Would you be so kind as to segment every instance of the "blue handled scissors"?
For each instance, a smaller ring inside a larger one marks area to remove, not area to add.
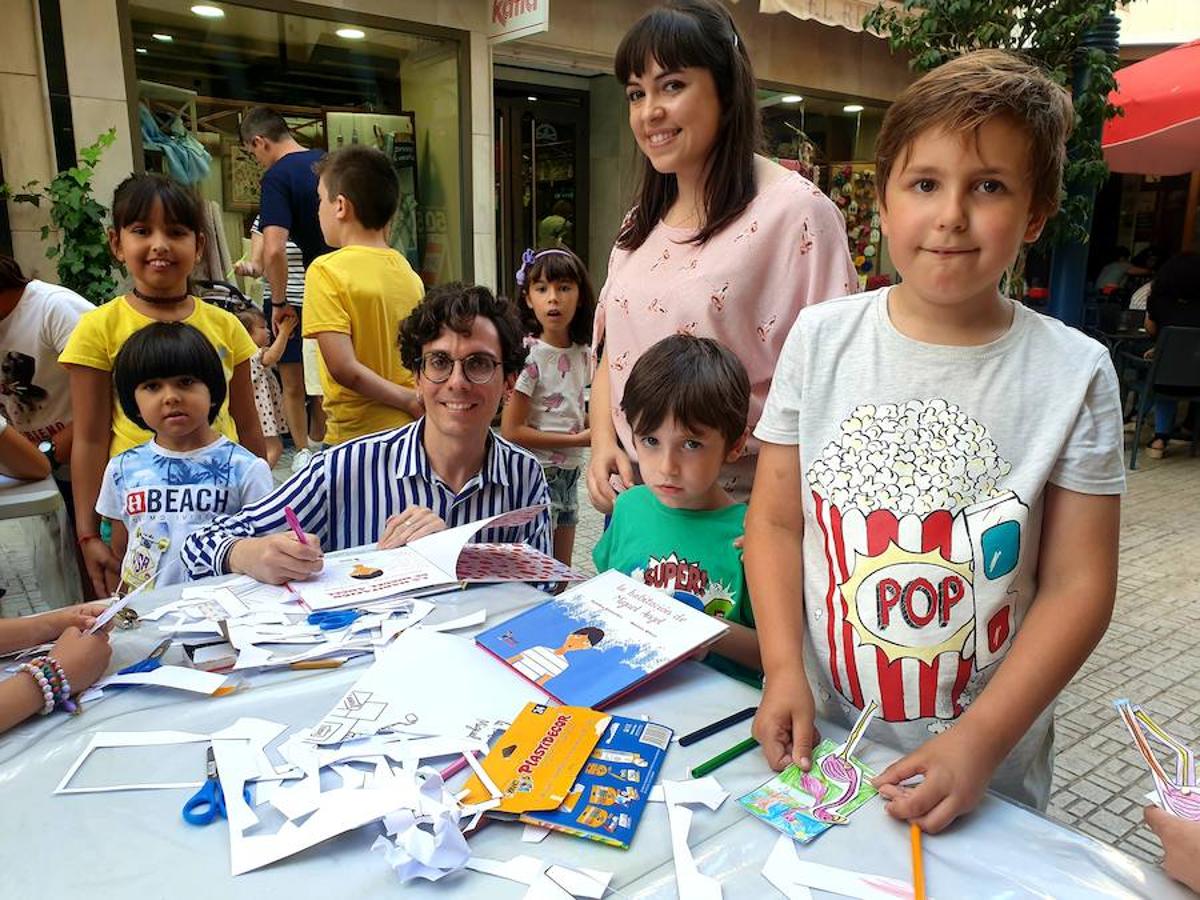
[[[182,809],[182,816],[187,823],[196,826],[206,826],[219,816],[227,819],[225,800],[218,776],[214,750],[210,746],[207,751],[206,766],[206,782],[185,804]],[[249,788],[243,785],[243,797],[247,804],[251,803]]]
[[[334,611],[320,611],[309,614],[307,618],[307,624],[316,625],[323,631],[337,630],[348,626],[362,616],[362,612],[355,610],[338,610]]]
[[[166,638],[158,644],[146,658],[118,670],[118,674],[127,674],[153,671],[162,665],[161,660],[172,643],[172,638]]]

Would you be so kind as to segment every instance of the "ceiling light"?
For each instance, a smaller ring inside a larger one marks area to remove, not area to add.
[[[527,100],[531,102],[537,102],[538,98],[536,96],[530,95],[528,97],[527,95]]]
[[[136,47],[135,50],[137,54],[148,54],[148,49],[141,47]]]
[[[845,113],[861,113],[865,108],[859,104],[848,104],[842,107]]]
[[[336,30],[335,34],[339,37],[350,40],[360,40],[365,38],[365,32],[361,29],[349,27],[344,27]]]
[[[169,34],[163,33],[153,33],[152,36],[153,39],[162,42],[168,42],[168,43],[173,41],[173,36]]]
[[[191,12],[196,15],[205,18],[223,18],[225,14],[221,8],[211,5],[203,4],[191,5]]]
[[[780,102],[787,104],[795,104],[803,101],[803,97],[799,95],[789,94],[790,95],[785,95],[780,98]]]

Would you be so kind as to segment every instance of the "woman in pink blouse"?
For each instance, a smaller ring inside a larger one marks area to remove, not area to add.
[[[728,12],[716,0],[671,0],[647,13],[625,36],[614,59],[617,77],[626,85],[630,126],[645,160],[640,193],[614,245],[596,315],[593,345],[598,361],[592,389],[592,456],[586,483],[595,508],[610,513],[615,496],[613,479],[627,487],[635,483],[633,436],[619,409],[625,382],[636,359],[655,342],[678,331],[716,339],[734,351],[748,370],[752,387],[749,428],[757,423],[784,340],[802,306],[855,292],[859,284],[848,251],[844,220],[832,202],[808,180],[754,153],[762,139],[755,80],[746,49]],[[749,497],[758,447],[751,438],[745,457],[723,469],[722,484],[737,500]]]

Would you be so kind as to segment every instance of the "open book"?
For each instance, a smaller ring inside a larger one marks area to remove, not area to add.
[[[729,628],[723,621],[709,616],[613,569],[567,591],[478,635],[476,642],[563,705],[599,708],[719,638]]]
[[[519,526],[532,520],[546,508],[538,505],[507,512],[430,535],[395,549],[379,550],[371,546],[340,551],[326,555],[324,570],[311,580],[291,582],[289,586],[310,609],[319,611],[359,606],[370,602],[464,582],[491,582],[522,581],[544,583],[581,581],[585,576],[526,544],[506,543],[471,543],[471,539],[483,529]]]

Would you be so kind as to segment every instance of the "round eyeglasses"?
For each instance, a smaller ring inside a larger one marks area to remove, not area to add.
[[[491,381],[500,363],[487,353],[475,353],[462,357],[453,357],[444,352],[429,352],[420,357],[421,371],[425,378],[434,384],[442,384],[451,378],[456,363],[461,363],[464,375],[468,381],[478,385],[486,384]]]

